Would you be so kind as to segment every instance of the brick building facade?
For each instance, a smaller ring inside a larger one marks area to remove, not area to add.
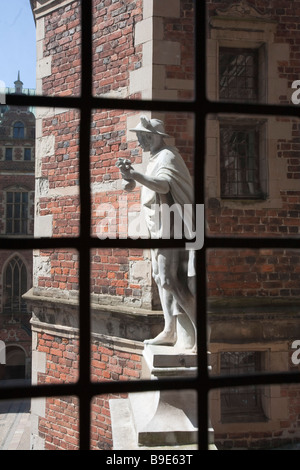
[[[34,170],[35,148],[35,117],[32,111],[27,108],[2,105],[0,112],[0,231],[0,237],[12,237],[21,239],[32,235],[34,230],[34,189],[35,185]],[[0,263],[0,340],[5,343],[6,359],[6,364],[1,366],[1,378],[5,380],[12,379],[31,379],[31,334],[30,319],[31,315],[22,296],[32,285],[32,252],[24,250],[20,247],[20,251],[1,250]],[[25,92],[32,94],[32,90],[23,90],[22,83],[18,74],[13,93],[21,94]]]
[[[299,236],[299,123],[295,120],[270,117],[240,116],[238,120],[226,115],[214,116],[207,118],[206,191],[206,223],[208,232],[219,235],[292,237]],[[207,268],[213,373],[293,369],[291,342],[298,337],[300,288],[299,250],[257,250],[254,243],[246,250],[212,250],[208,253]],[[93,91],[95,96],[134,99],[192,99],[194,94],[193,5],[192,0],[165,0],[161,2],[149,0],[95,0],[93,4]],[[208,14],[207,49],[208,97],[214,99],[267,103],[290,103],[291,83],[298,78],[298,25],[294,1],[270,2],[267,8],[260,0],[234,2],[209,0],[207,4]],[[149,251],[118,249],[96,249],[91,253],[92,357],[92,375],[97,381],[137,379],[143,376],[142,342],[160,330],[162,316],[152,278]],[[75,251],[48,249],[34,253],[33,288],[25,295],[33,314],[33,379],[38,383],[72,382],[76,380],[78,368],[78,258]],[[79,229],[78,154],[79,113],[74,109],[37,109],[37,134],[35,236],[75,236]],[[147,158],[137,146],[134,135],[128,131],[138,122],[139,114],[129,111],[96,109],[93,116],[90,160],[92,207],[92,232],[95,237],[121,235],[127,231],[127,216],[134,218],[139,211],[140,187],[129,193],[124,193],[115,163],[118,157],[129,158],[137,169],[143,170]],[[213,391],[211,398],[211,415],[218,447],[259,448],[278,445],[299,439],[297,405],[298,387],[269,386],[247,390]],[[81,46],[80,1],[50,1],[31,1],[37,28],[37,90],[40,94],[58,96],[78,95],[80,91],[80,50]],[[74,449],[78,447],[77,401],[73,397],[33,400],[32,448],[59,449]],[[151,113],[163,119],[172,143],[179,149],[197,183],[197,175],[193,175],[194,129],[193,116],[182,113]],[[95,398],[92,410],[92,444],[94,449],[112,449],[113,440],[108,396]]]

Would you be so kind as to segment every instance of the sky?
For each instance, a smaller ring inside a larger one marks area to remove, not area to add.
[[[36,47],[35,24],[30,4],[30,0],[0,0],[0,87],[14,87],[14,82],[17,78],[19,70],[21,79],[24,88],[36,88]]]

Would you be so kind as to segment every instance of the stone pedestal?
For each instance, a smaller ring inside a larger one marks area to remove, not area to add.
[[[197,448],[198,435],[197,422],[197,393],[193,390],[167,390],[165,391],[153,391],[130,394],[127,400],[110,400],[112,418],[114,449],[152,448],[165,447],[169,449],[176,445],[185,448]],[[167,378],[183,378],[192,377],[197,374],[197,355],[179,352],[170,347],[164,346],[146,345],[144,351],[144,378],[156,380]],[[209,444],[213,446],[213,430],[209,428]]]
[[[185,445],[197,444],[197,429],[196,425],[197,395],[193,390],[168,390],[166,391],[158,391],[143,393],[131,394],[129,398],[133,414],[137,436],[138,444],[146,446]],[[146,377],[154,380],[168,378],[182,378],[195,376],[197,372],[197,355],[176,353],[173,348],[165,346],[160,346],[146,345],[144,351],[145,367]]]

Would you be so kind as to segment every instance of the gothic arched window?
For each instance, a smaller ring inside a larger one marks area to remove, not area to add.
[[[24,263],[19,256],[16,255],[10,260],[5,269],[3,279],[3,310],[5,313],[9,313],[26,312],[26,304],[22,298],[22,295],[26,292],[27,288],[27,271],[26,267]]]

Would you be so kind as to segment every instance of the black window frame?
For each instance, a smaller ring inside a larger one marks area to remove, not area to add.
[[[239,376],[212,376],[209,371],[206,349],[207,339],[207,298],[205,273],[207,250],[219,248],[247,248],[254,243],[257,248],[292,248],[299,249],[299,241],[295,238],[221,237],[205,234],[203,248],[196,252],[196,271],[202,275],[197,287],[198,376],[185,379],[144,380],[130,381],[92,382],[90,374],[91,342],[90,293],[90,250],[96,247],[132,247],[136,248],[153,247],[184,247],[186,240],[138,240],[112,239],[102,240],[91,237],[90,231],[91,213],[91,199],[89,191],[80,190],[80,235],[76,238],[27,238],[22,241],[22,249],[73,248],[78,249],[80,265],[79,279],[80,283],[79,300],[80,355],[79,378],[76,383],[21,386],[9,386],[0,388],[0,399],[16,399],[27,397],[77,396],[79,400],[79,450],[90,450],[91,416],[90,412],[91,402],[94,396],[110,393],[123,393],[159,390],[194,389],[198,395],[198,450],[207,450],[209,421],[208,404],[209,393],[213,390],[228,386],[245,386],[255,384],[282,384],[299,383],[300,376],[298,372],[264,373]],[[195,98],[190,101],[136,100],[97,98],[92,95],[92,0],[83,0],[81,4],[82,45],[81,52],[81,96],[61,97],[6,95],[7,105],[43,107],[55,107],[79,109],[81,114],[80,129],[79,185],[81,189],[90,187],[90,162],[86,157],[90,149],[91,112],[96,109],[110,109],[187,112],[195,116],[195,129],[194,170],[199,182],[194,188],[195,204],[205,204],[205,128],[208,115],[223,113],[230,114],[299,117],[300,108],[296,106],[283,105],[213,102],[208,100],[206,94],[206,31],[207,27],[206,2],[194,1],[195,23]],[[2,249],[19,250],[19,241],[7,237],[1,239]]]

